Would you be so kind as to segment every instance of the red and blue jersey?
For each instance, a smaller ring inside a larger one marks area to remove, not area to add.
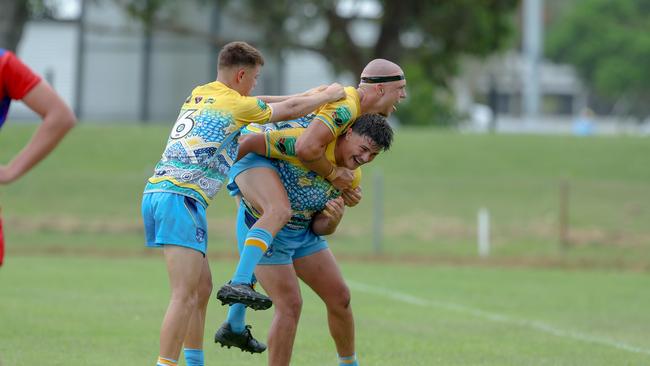
[[[9,108],[12,99],[17,100],[23,99],[25,95],[31,91],[33,87],[40,83],[41,78],[33,72],[24,64],[20,60],[15,54],[10,51],[0,48],[0,127],[4,124]]]

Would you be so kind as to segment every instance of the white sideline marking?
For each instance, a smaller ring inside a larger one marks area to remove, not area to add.
[[[454,303],[423,299],[410,295],[379,287],[369,285],[354,281],[347,281],[350,286],[354,289],[364,292],[382,296],[394,300],[414,305],[425,307],[433,307],[471,315],[480,318],[492,321],[527,327],[559,337],[570,338],[579,341],[603,345],[635,353],[650,355],[650,350],[634,346],[621,342],[605,338],[590,335],[574,331],[561,329],[539,321],[512,318],[506,315],[481,310]]]

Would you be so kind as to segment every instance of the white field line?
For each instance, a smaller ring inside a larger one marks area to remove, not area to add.
[[[569,330],[561,329],[543,322],[532,320],[518,319],[505,315],[486,311],[458,304],[424,299],[389,289],[369,285],[354,281],[347,281],[350,286],[355,290],[377,295],[401,302],[417,306],[439,308],[459,313],[468,314],[481,319],[531,328],[538,331],[559,337],[568,338],[584,342],[597,344],[615,348],[635,353],[650,355],[650,349],[641,348],[618,341],[586,334],[579,332]]]

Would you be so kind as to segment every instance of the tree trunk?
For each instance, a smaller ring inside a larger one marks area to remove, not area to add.
[[[29,15],[28,0],[0,0],[0,23],[0,48],[8,49],[15,52],[22,35],[24,26],[28,19]]]

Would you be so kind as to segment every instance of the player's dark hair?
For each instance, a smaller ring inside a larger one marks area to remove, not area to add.
[[[218,60],[218,69],[226,68],[235,66],[254,67],[258,65],[263,66],[264,64],[264,60],[262,54],[252,46],[245,42],[238,41],[234,42],[230,42],[223,47],[219,53]]]
[[[384,116],[377,114],[363,114],[351,126],[352,131],[362,136],[367,136],[380,148],[384,151],[388,150],[390,148],[393,138],[393,131],[387,120]]]

